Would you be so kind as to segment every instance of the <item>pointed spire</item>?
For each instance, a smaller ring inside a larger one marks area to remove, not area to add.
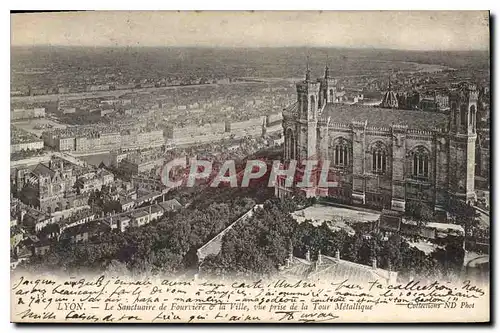
[[[325,79],[328,79],[329,78],[329,74],[328,59],[328,54],[327,57],[325,67]]]
[[[310,81],[310,76],[309,61],[309,54],[307,57],[306,70],[306,74],[305,81],[308,82]]]

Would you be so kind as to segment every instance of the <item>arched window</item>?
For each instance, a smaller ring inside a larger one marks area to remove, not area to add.
[[[300,98],[302,109],[302,114],[306,117],[308,110],[308,101],[307,96],[305,96],[301,95]]]
[[[412,155],[412,176],[419,178],[428,178],[430,169],[429,165],[430,159],[428,150],[423,147],[419,147],[411,153]]]
[[[315,102],[315,98],[314,95],[311,95],[310,98],[310,104],[311,116],[312,114],[315,110],[315,106],[316,106]]]
[[[457,107],[455,102],[454,102],[452,103],[451,104],[451,109],[452,125],[455,126],[456,126],[456,113]]]
[[[330,163],[337,167],[346,167],[350,165],[351,158],[350,157],[350,144],[346,139],[342,138],[337,138],[339,139],[334,140],[331,148],[331,159],[334,159]]]
[[[383,174],[386,173],[387,169],[388,150],[384,144],[380,142],[378,142],[373,145],[371,150],[372,156],[372,169],[373,173]]]
[[[460,109],[460,122],[461,126],[467,126],[467,107],[464,105],[462,105]]]
[[[476,119],[476,110],[475,105],[472,105],[470,108],[470,110],[469,117],[470,115],[469,124],[471,126],[473,131],[475,131]]]
[[[295,157],[295,148],[296,144],[295,143],[295,139],[293,131],[290,127],[286,130],[285,141],[285,159],[294,159]]]

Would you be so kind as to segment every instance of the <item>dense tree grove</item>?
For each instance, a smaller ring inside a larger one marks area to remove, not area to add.
[[[409,218],[415,220],[419,226],[425,225],[424,224],[433,220],[434,216],[433,210],[427,205],[419,201],[408,201],[405,206],[405,215]]]
[[[124,233],[114,230],[95,237],[85,244],[71,244],[61,241],[46,255],[34,259],[29,268],[36,270],[46,268],[53,270],[81,270],[104,271],[113,261],[113,266],[122,263],[133,272],[167,273],[183,271],[195,268],[197,263],[196,250],[255,205],[254,200],[247,198],[237,198],[227,203],[214,202],[203,208],[185,208],[175,213],[167,214],[160,220],[138,228],[130,228]]]
[[[172,191],[169,195],[178,199],[186,207],[175,213],[168,213],[160,220],[138,228],[130,228],[124,233],[114,230],[95,237],[85,244],[76,245],[61,241],[47,254],[30,263],[30,268],[35,270],[46,268],[53,270],[61,269],[74,271],[79,270],[144,273],[157,274],[196,272],[198,268],[197,250],[256,204],[263,203],[265,209],[257,209],[253,217],[229,230],[222,239],[222,247],[219,255],[206,257],[200,269],[203,275],[271,275],[277,272],[291,251],[298,257],[304,257],[308,250],[314,261],[319,253],[333,257],[338,249],[342,259],[371,266],[372,259],[376,259],[378,267],[398,271],[401,278],[426,277],[451,277],[461,269],[464,256],[463,244],[460,239],[449,239],[442,242],[442,246],[429,255],[410,245],[399,233],[384,237],[367,223],[350,224],[355,231],[354,235],[349,235],[345,230],[332,231],[327,222],[315,226],[310,220],[299,224],[289,213],[312,204],[316,201],[300,196],[285,200],[274,198],[270,190],[261,188],[228,188],[222,191],[205,187],[196,187]],[[105,207],[102,199],[108,188],[104,188],[100,191],[93,193],[89,201],[92,206]],[[429,219],[424,207],[411,207],[415,212],[419,211],[422,221]],[[474,215],[467,218],[457,217],[457,222],[471,225]],[[460,212],[469,208],[464,206]]]
[[[299,224],[288,213],[294,205],[294,201],[282,202],[270,200],[265,203],[266,209],[259,212],[250,220],[234,228],[224,236],[222,250],[219,255],[206,258],[201,268],[202,274],[213,275],[234,275],[269,274],[276,273],[279,266],[283,265],[292,248],[295,256],[304,258],[307,251],[310,251],[312,261],[316,259],[319,250],[323,255],[333,256],[338,249],[342,259],[371,266],[372,259],[376,259],[378,267],[398,271],[401,278],[426,277],[452,277],[460,271],[464,256],[464,251],[460,242],[452,239],[446,241],[446,246],[428,255],[411,245],[398,233],[384,239],[381,233],[367,232],[363,224],[353,226],[356,232],[352,237],[344,230],[333,232],[326,222],[316,227],[309,220]]]
[[[47,153],[47,149],[43,148],[39,149],[30,149],[22,150],[14,152],[11,153],[11,161],[15,161],[34,157],[41,156]]]
[[[465,230],[466,236],[470,237],[474,237],[474,232],[480,229],[478,218],[478,214],[475,210],[473,206],[464,202],[460,200],[455,199],[450,201],[446,209],[450,214],[455,223],[462,226]]]
[[[119,200],[108,199],[106,195],[110,193],[110,189],[107,185],[103,185],[101,189],[92,191],[89,196],[88,203],[94,212],[100,213],[103,212],[106,214],[111,214],[120,213],[122,210]],[[79,191],[78,188],[77,186],[77,191]]]
[[[489,253],[490,235],[490,230],[489,225],[479,222],[479,214],[472,205],[455,199],[450,201],[446,209],[451,216],[453,223],[460,225],[464,228],[465,234],[466,249],[472,251],[481,253],[484,252]]]
[[[280,202],[272,201],[267,201],[264,205],[264,209],[260,209],[255,213],[254,217],[244,223],[234,226],[224,237],[221,252],[218,256],[210,256],[206,258],[202,268],[203,272],[207,274],[240,274],[248,276],[253,274],[264,275],[270,275],[275,273],[278,264],[282,263],[288,255],[288,250],[290,242],[290,238],[297,226],[297,222],[293,219],[286,209]]]

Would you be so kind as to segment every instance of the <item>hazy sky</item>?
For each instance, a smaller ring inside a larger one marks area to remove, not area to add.
[[[488,11],[463,11],[339,12],[328,11],[294,12],[168,12],[162,11],[151,12],[109,12],[94,12],[17,14],[11,14],[11,45],[32,45],[49,44],[53,45],[116,46],[192,46],[215,47],[297,46],[365,47],[422,50],[488,50],[489,44]]]

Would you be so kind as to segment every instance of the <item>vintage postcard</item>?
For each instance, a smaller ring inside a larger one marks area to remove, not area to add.
[[[27,323],[313,323],[490,322],[490,60],[489,11],[184,11],[90,11],[11,14],[10,205],[11,322]]]

